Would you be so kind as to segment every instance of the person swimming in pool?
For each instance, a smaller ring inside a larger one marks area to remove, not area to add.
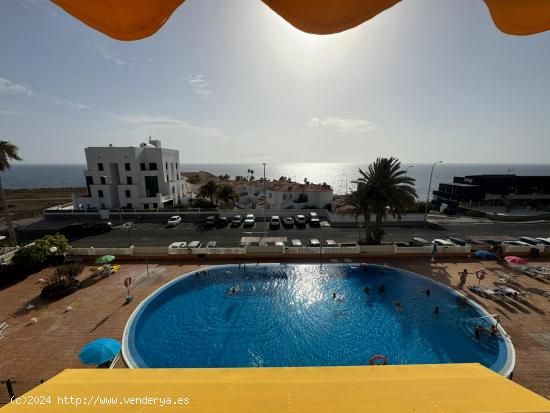
[[[480,340],[481,336],[485,331],[485,329],[482,325],[478,325],[474,331],[475,337],[476,335],[477,340]]]
[[[435,306],[434,310],[434,314],[437,316],[441,315],[440,314],[440,311],[439,306]]]
[[[367,286],[365,286],[363,290],[366,295],[369,295],[370,291],[369,287]]]
[[[345,300],[345,297],[342,295],[338,294],[335,292],[332,293],[332,298],[337,301],[341,302]]]
[[[385,293],[386,289],[385,291],[385,287],[384,284],[381,284],[378,288],[379,293]]]
[[[431,295],[431,288],[430,290],[429,288],[425,290],[425,293],[427,297],[430,297]]]
[[[231,287],[228,292],[231,295],[235,295],[239,293],[240,292],[240,288],[238,286],[236,287]]]
[[[395,303],[395,307],[396,311],[401,312],[402,310],[402,306],[399,300],[398,299]]]

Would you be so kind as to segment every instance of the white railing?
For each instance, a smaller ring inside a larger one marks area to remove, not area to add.
[[[225,248],[172,248],[157,246],[151,246],[123,248],[75,248],[69,247],[68,253],[72,255],[92,256],[113,255],[142,257],[149,256],[185,256],[189,257],[199,255],[214,256],[221,255],[281,256],[286,255],[291,256],[302,255],[315,257],[316,256],[345,255],[351,256],[356,255],[372,256],[381,255],[389,256],[408,255],[421,255],[430,256],[433,248],[429,246],[421,247],[402,247],[389,244],[384,245],[367,245],[343,247],[315,247],[253,246]],[[456,246],[454,247],[438,247],[437,255],[466,254],[470,253],[470,246]],[[517,248],[527,248],[525,247],[513,247]]]
[[[525,254],[529,253],[532,249],[536,249],[538,247],[532,246],[522,246],[508,245],[504,245],[503,248],[504,253],[508,254],[513,253],[520,253]]]
[[[285,246],[254,246],[250,245],[245,247],[245,253],[253,255],[280,255],[284,254]]]

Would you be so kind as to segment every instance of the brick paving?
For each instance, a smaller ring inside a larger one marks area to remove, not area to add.
[[[91,267],[87,267],[79,278],[82,282],[82,288],[74,293],[59,300],[47,301],[40,298],[40,279],[47,278],[54,269],[46,269],[14,285],[0,290],[0,322],[6,321],[9,325],[5,332],[5,338],[0,341],[0,380],[14,379],[15,394],[21,394],[66,368],[87,368],[78,360],[78,352],[83,345],[93,339],[103,337],[121,338],[126,321],[138,304],[152,292],[168,281],[181,274],[197,269],[200,265],[170,261],[149,262],[150,274],[148,278],[144,263],[123,262],[121,270],[113,276],[102,278],[91,277]],[[493,301],[479,297],[465,290],[468,296],[485,307],[489,312],[501,314],[501,322],[512,339],[516,349],[517,361],[514,376],[515,381],[550,399],[550,299],[542,296],[543,292],[550,291],[550,282],[540,281],[522,275],[516,279],[515,286],[530,293],[527,299],[511,302]],[[481,262],[464,258],[446,258],[444,262],[430,263],[427,258],[404,258],[400,259],[371,259],[367,262],[390,265],[428,276],[442,283],[458,288],[458,272],[466,268],[472,273],[484,266],[488,276],[481,282],[484,287],[502,284],[495,271],[512,272],[495,262]],[[124,305],[126,291],[122,281],[129,276],[133,279],[131,294],[135,297],[130,304]],[[0,384],[0,403],[5,402],[7,397],[5,386]],[[477,280],[472,274],[465,285],[477,284]],[[541,262],[534,263],[550,267],[550,262]],[[121,360],[116,367],[125,367]],[[34,307],[26,308],[30,302]],[[35,317],[36,323],[29,321]]]

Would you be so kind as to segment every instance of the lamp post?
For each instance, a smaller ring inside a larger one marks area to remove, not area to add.
[[[441,163],[444,161],[436,161],[432,166],[430,176],[428,189],[426,201],[425,212],[424,221],[427,222],[428,206],[430,193],[431,189],[431,185],[433,176],[433,172],[436,165]]]
[[[49,248],[50,253],[55,254],[55,262],[57,273],[57,277],[59,277],[60,276],[59,271],[58,263],[57,258],[57,254],[58,248],[55,246],[53,246]]]
[[[264,243],[267,233],[267,216],[266,218],[267,212],[266,213],[267,208],[267,200],[266,183],[266,179],[265,172],[266,164],[264,161],[263,166],[263,170],[264,190]]]

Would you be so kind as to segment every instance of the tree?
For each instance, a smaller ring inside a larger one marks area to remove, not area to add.
[[[11,167],[10,161],[15,160],[19,161],[22,160],[19,156],[18,151],[18,147],[7,141],[0,140],[0,171],[5,171]],[[1,179],[0,177],[0,207],[2,208],[4,217],[8,230],[10,240],[13,246],[17,245],[16,237],[6,201]]]
[[[364,216],[365,222],[366,239],[367,243],[380,243],[383,235],[382,224],[389,214],[400,219],[402,215],[415,204],[417,195],[414,186],[415,179],[407,175],[405,170],[401,170],[401,164],[397,158],[391,157],[389,158],[379,158],[373,163],[368,166],[367,171],[359,170],[361,177],[354,181],[357,185],[357,189],[347,197],[348,202],[356,207],[359,214]],[[371,215],[375,216],[375,221],[371,222]]]
[[[214,196],[216,193],[218,188],[218,184],[213,180],[209,180],[199,188],[199,189],[198,195],[201,197],[208,198],[213,204],[214,200]]]
[[[224,184],[218,188],[216,195],[217,199],[223,204],[226,205],[233,205],[238,198],[238,196],[234,189],[231,185]]]

